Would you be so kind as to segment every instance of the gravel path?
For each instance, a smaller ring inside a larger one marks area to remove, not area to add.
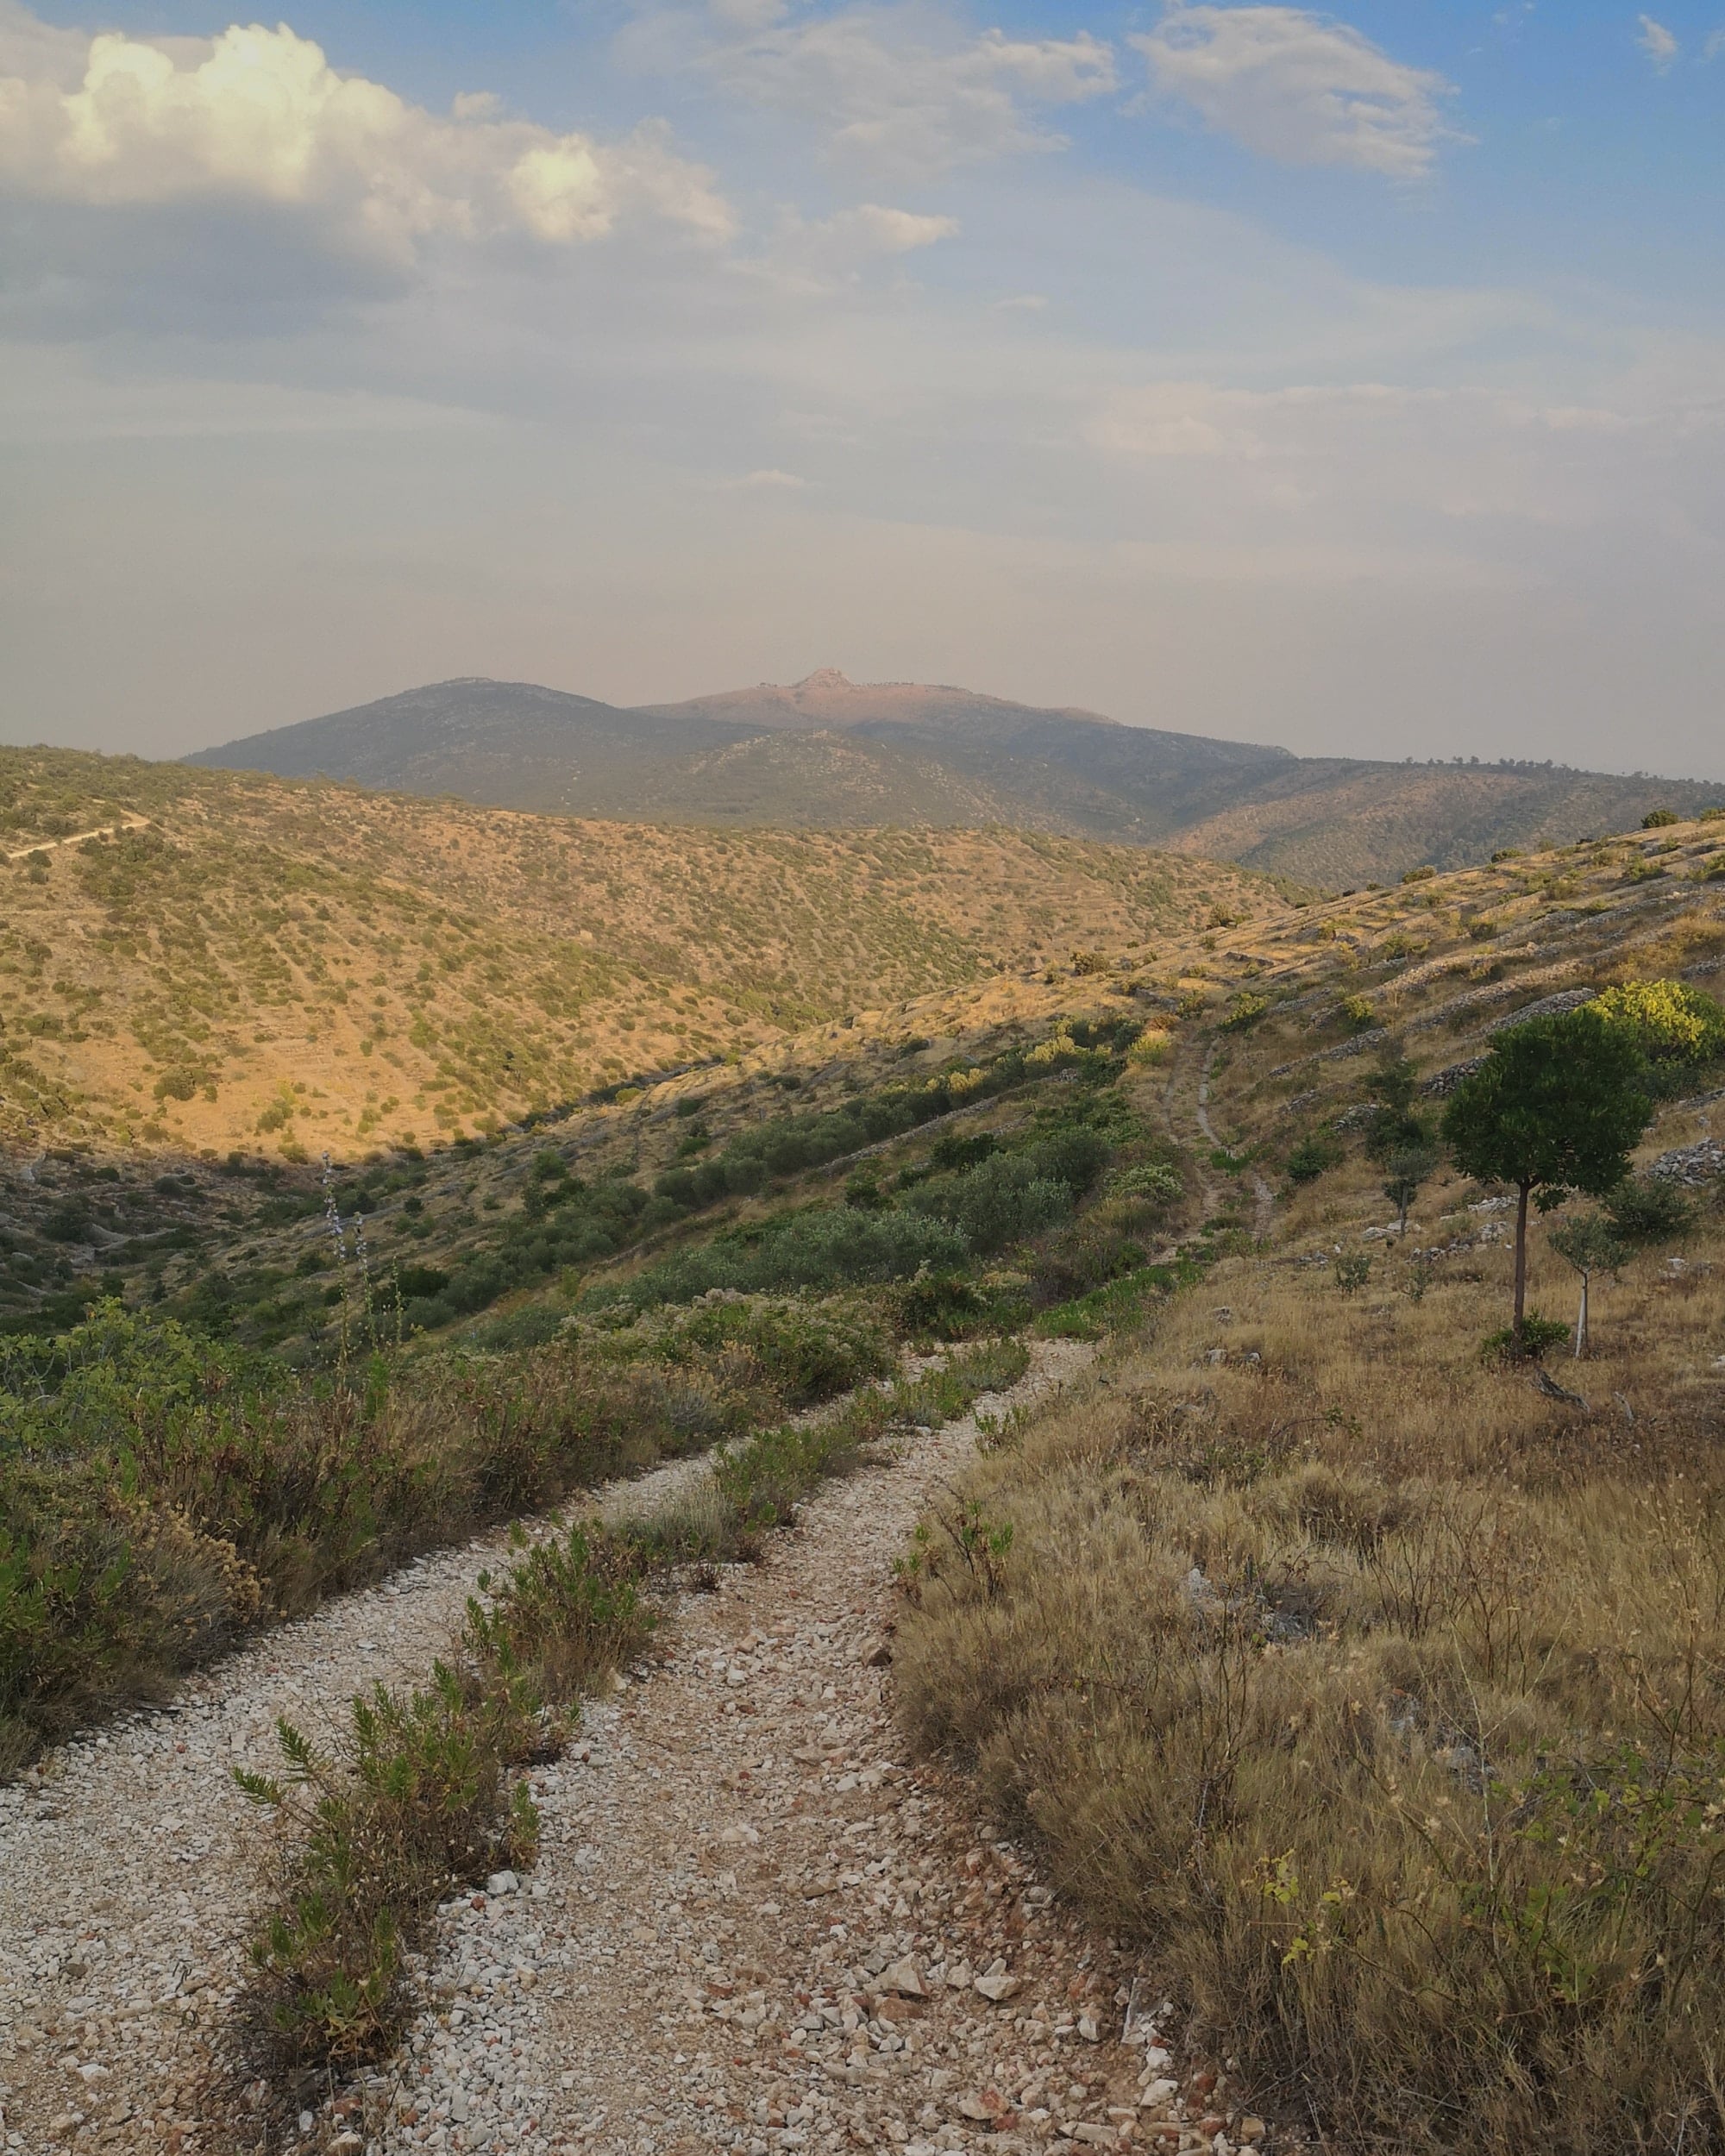
[[[6,2149],[227,2150],[210,2122],[212,2056],[239,1984],[263,1821],[233,1783],[233,1767],[279,1768],[274,1724],[283,1715],[317,1737],[343,1721],[352,1696],[379,1681],[395,1687],[424,1683],[435,1658],[445,1653],[480,1572],[508,1558],[510,1529],[501,1526],[464,1546],[427,1556],[373,1588],[333,1600],[310,1619],[275,1628],[184,1683],[169,1708],[125,1717],[59,1750],[0,1796],[0,2134]],[[697,1457],[612,1487],[595,1501],[606,1512],[662,1499],[710,1463]]]
[[[906,1445],[891,1462],[823,1490],[761,1567],[731,1570],[716,1594],[686,1602],[659,1660],[586,1715],[581,1744],[536,1778],[545,1829],[536,1870],[512,1890],[467,1896],[442,1911],[427,2005],[393,2068],[338,2102],[323,2145],[338,2152],[517,2151],[523,2156],[696,2156],[696,2152],[870,2148],[1022,2150],[1051,2140],[1118,2149],[1151,2147],[1227,2153],[1237,2145],[1214,2083],[1176,2089],[1164,2054],[1122,2043],[1125,1967],[1070,1923],[1009,1846],[980,1844],[965,1791],[906,1765],[887,1714],[892,1567],[920,1512],[964,1469],[977,1434],[969,1418]],[[1021,1385],[977,1407],[1000,1411],[1070,1379],[1091,1351],[1066,1343],[1040,1345]]]
[[[507,1552],[506,1529],[422,1560],[375,1588],[334,1600],[311,1619],[277,1628],[183,1684],[172,1707],[122,1719],[56,1752],[18,1784],[0,1789],[0,2104],[7,2148],[223,2149],[208,2130],[210,2050],[240,1981],[260,1816],[232,1783],[232,1766],[278,1767],[273,1722],[282,1714],[317,1733],[343,1714],[350,1696],[374,1683],[422,1683],[448,1642],[480,1570]]]
[[[392,2068],[303,2119],[285,2146],[352,2156],[484,2150],[530,2156],[693,2156],[706,2150],[1030,2149],[1061,2134],[1066,2145],[1231,2152],[1244,2138],[1208,2076],[1176,2088],[1164,2053],[1121,2042],[1126,1969],[1064,1918],[1010,1846],[978,1843],[967,1794],[905,1764],[887,1714],[892,1567],[921,1510],[963,1470],[976,1440],[970,1416],[819,1492],[760,1567],[728,1570],[717,1593],[687,1601],[653,1664],[586,1713],[579,1744],[536,1777],[544,1839],[535,1871],[446,1907],[423,1973],[428,2002]],[[0,2099],[8,2150],[229,2152],[237,2141],[210,2092],[239,1977],[260,1819],[231,1787],[231,1764],[273,1764],[274,1715],[327,1724],[365,1684],[423,1681],[481,1569],[505,1548],[502,1531],[281,1630],[186,1687],[177,1705],[65,1749],[22,1789],[0,1793]],[[1040,1344],[1020,1385],[978,1407],[1001,1410],[1070,1378],[1092,1352],[1075,1344]],[[689,1462],[633,1487],[630,1509],[703,1464]]]

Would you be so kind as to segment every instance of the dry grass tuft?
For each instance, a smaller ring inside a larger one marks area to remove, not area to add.
[[[927,1539],[895,1659],[900,1713],[918,1744],[973,1764],[1000,1815],[1041,1840],[1055,1877],[1108,1930],[1137,1937],[1189,2002],[1201,2038],[1239,2056],[1265,2100],[1300,2108],[1346,2149],[1698,2150],[1725,2146],[1719,2078],[1725,2010],[1725,1245],[1715,1216],[1673,1273],[1663,1258],[1640,1259],[1607,1300],[1596,1359],[1556,1367],[1587,1408],[1544,1396],[1527,1372],[1483,1365],[1477,1343],[1502,1316],[1508,1260],[1492,1246],[1427,1269],[1379,1244],[1370,1288],[1345,1300],[1326,1266],[1234,1258],[1163,1313],[1155,1336],[1123,1352],[1107,1380],[982,1463],[950,1532]],[[1541,1251],[1549,1307],[1559,1270]]]

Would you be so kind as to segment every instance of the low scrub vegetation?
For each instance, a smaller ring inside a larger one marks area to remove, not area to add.
[[[253,1626],[295,1613],[492,1521],[555,1503],[572,1489],[706,1446],[887,1371],[898,1351],[881,1320],[852,1303],[736,1298],[637,1324],[575,1325],[545,1346],[505,1357],[448,1355],[372,1362],[342,1376],[309,1382],[274,1361],[110,1308],[53,1341],[5,1343],[0,1429],[0,1769],[16,1766],[41,1744],[115,1702],[155,1695]]]

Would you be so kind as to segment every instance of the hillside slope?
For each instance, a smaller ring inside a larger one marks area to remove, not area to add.
[[[1725,793],[1722,786],[1588,773],[1510,762],[1485,766],[1296,757],[1283,749],[1119,724],[1082,709],[1032,707],[943,684],[856,684],[830,667],[789,686],[769,684],[630,711],[528,685],[470,680],[445,682],[198,753],[193,764],[350,779],[368,785],[534,811],[735,827],[858,828],[885,823],[953,829],[1000,823],[1133,845],[1160,845],[1338,887],[1389,879],[1418,864],[1460,868],[1499,849],[1627,828],[1655,805],[1695,815]]]
[[[1076,947],[1116,956],[1208,917],[1263,912],[1278,901],[1270,882],[1230,868],[1057,837],[992,830],[721,833],[554,819],[292,780],[42,751],[0,751],[0,1140],[14,1144],[144,1143],[184,1150],[354,1150],[495,1125],[646,1073],[737,1054],[817,1022],[1066,958]]]

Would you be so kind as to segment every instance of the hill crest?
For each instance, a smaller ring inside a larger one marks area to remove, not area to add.
[[[348,779],[367,787],[549,814],[713,827],[815,829],[1015,827],[1216,859],[1334,888],[1391,880],[1415,866],[1464,868],[1503,849],[1563,842],[1633,825],[1654,807],[1693,816],[1725,798],[1725,785],[1593,773],[1506,760],[1492,765],[1299,757],[1282,748],[1125,724],[1077,708],[1037,707],[944,684],[857,683],[826,667],[788,685],[766,683],[674,703],[625,708],[534,684],[461,677],[197,753],[196,766]]]

